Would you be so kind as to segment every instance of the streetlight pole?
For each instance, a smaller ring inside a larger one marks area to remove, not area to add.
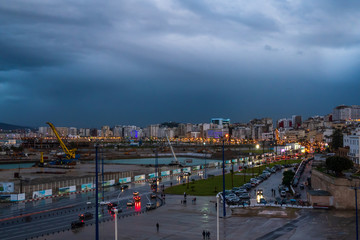
[[[204,141],[204,151],[205,165],[205,169],[204,178],[206,179],[207,174],[206,169],[207,168],[206,161],[206,152],[205,148],[206,144]]]
[[[222,153],[223,171],[222,170],[223,174],[223,217],[227,216],[226,215],[225,200],[225,165],[224,150],[224,144],[225,140],[223,137],[222,141],[223,139],[222,143],[223,141],[222,148]]]
[[[220,208],[219,201],[219,195],[216,196],[217,200],[216,207],[217,207],[216,212],[217,210],[217,240],[221,239],[219,237],[219,206]]]
[[[96,186],[95,207],[96,205],[95,218],[96,223],[95,230],[95,234],[96,240],[99,240],[99,236],[98,215],[98,210],[99,212],[98,205],[98,145],[97,143],[95,147],[96,151],[95,167],[96,171],[96,183],[95,181]]]
[[[358,214],[357,199],[357,190],[360,189],[360,187],[353,187],[351,188],[355,190],[355,201],[356,217],[356,240],[360,239],[358,237]]]
[[[104,201],[104,163],[103,148],[101,153],[102,159],[102,168],[101,166],[102,172],[102,201]]]
[[[114,209],[115,215],[115,240],[119,239],[118,238],[118,232],[117,225],[118,227],[117,220],[118,209],[116,209],[116,208]]]

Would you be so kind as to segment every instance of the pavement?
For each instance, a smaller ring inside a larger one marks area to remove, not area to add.
[[[257,239],[261,240],[286,239],[298,240],[303,239],[355,239],[355,222],[354,213],[350,211],[305,210],[298,210],[296,218],[249,217],[239,217],[231,214],[228,209],[228,217],[224,218],[220,218],[220,239]],[[182,196],[166,195],[166,204],[158,209],[134,216],[121,218],[118,221],[118,229],[119,239],[129,240],[142,239],[146,240],[165,239],[173,240],[184,239],[202,239],[202,230],[210,231],[210,239],[216,239],[216,212],[214,202],[216,197],[197,197],[196,204],[192,204],[189,200],[187,205],[181,204]],[[95,231],[94,225],[88,226],[76,231],[66,231],[58,234],[41,237],[36,239],[45,239],[49,240],[62,239],[72,240],[73,239],[94,239]],[[114,239],[114,221],[108,221],[99,225],[100,239]],[[159,232],[156,231],[156,223],[159,223]],[[191,199],[192,195],[187,197]]]

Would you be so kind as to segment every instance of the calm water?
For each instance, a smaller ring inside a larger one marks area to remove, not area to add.
[[[104,163],[108,163],[131,164],[146,164],[155,165],[155,158],[145,158],[141,159],[129,159],[109,160],[104,160]],[[188,166],[204,164],[205,160],[201,158],[182,157],[178,157],[180,158],[177,158],[180,163],[184,165],[190,165]],[[170,164],[174,159],[175,158],[158,158],[158,164]],[[220,162],[220,160],[210,160],[206,159],[207,164],[208,164],[212,162]],[[187,163],[184,161],[191,159],[193,163]]]
[[[20,168],[29,168],[33,166],[35,164],[33,163],[21,163],[21,164],[0,164],[0,169],[14,169],[19,168],[19,165],[20,165]]]

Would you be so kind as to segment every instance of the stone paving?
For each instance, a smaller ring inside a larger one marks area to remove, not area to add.
[[[228,209],[228,217],[220,219],[220,239],[264,239],[268,240],[279,239],[355,239],[355,221],[354,212],[350,211],[303,210],[298,211],[298,217],[294,218],[272,218],[270,214],[268,217],[244,217],[232,216]],[[118,219],[118,227],[119,239],[131,240],[136,239],[144,239],[148,240],[163,239],[169,239],[173,240],[182,239],[202,239],[202,230],[208,230],[211,234],[211,239],[216,239],[216,220],[215,197],[197,197],[196,205],[191,203],[192,196],[188,196],[188,200],[186,205],[180,204],[184,196],[166,195],[166,204],[162,207],[144,214]],[[65,239],[69,240],[76,239],[94,239],[95,230],[94,226],[85,227],[75,232],[71,231],[39,238],[40,239]],[[100,239],[114,239],[114,221],[110,221],[105,223],[100,224]],[[160,224],[159,233],[156,232],[156,222]]]

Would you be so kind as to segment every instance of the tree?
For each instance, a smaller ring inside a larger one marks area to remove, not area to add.
[[[287,170],[289,171],[285,171],[283,174],[282,184],[286,186],[290,186],[290,184],[293,179],[295,174],[292,170]]]
[[[350,160],[344,157],[335,156],[331,156],[326,159],[326,167],[327,169],[335,172],[337,176],[341,176],[342,175],[342,171],[345,170],[349,169],[353,167],[353,162]]]
[[[331,137],[332,139],[331,145],[332,149],[332,150],[336,150],[341,147],[343,147],[343,135],[341,130],[339,129],[335,129]]]

